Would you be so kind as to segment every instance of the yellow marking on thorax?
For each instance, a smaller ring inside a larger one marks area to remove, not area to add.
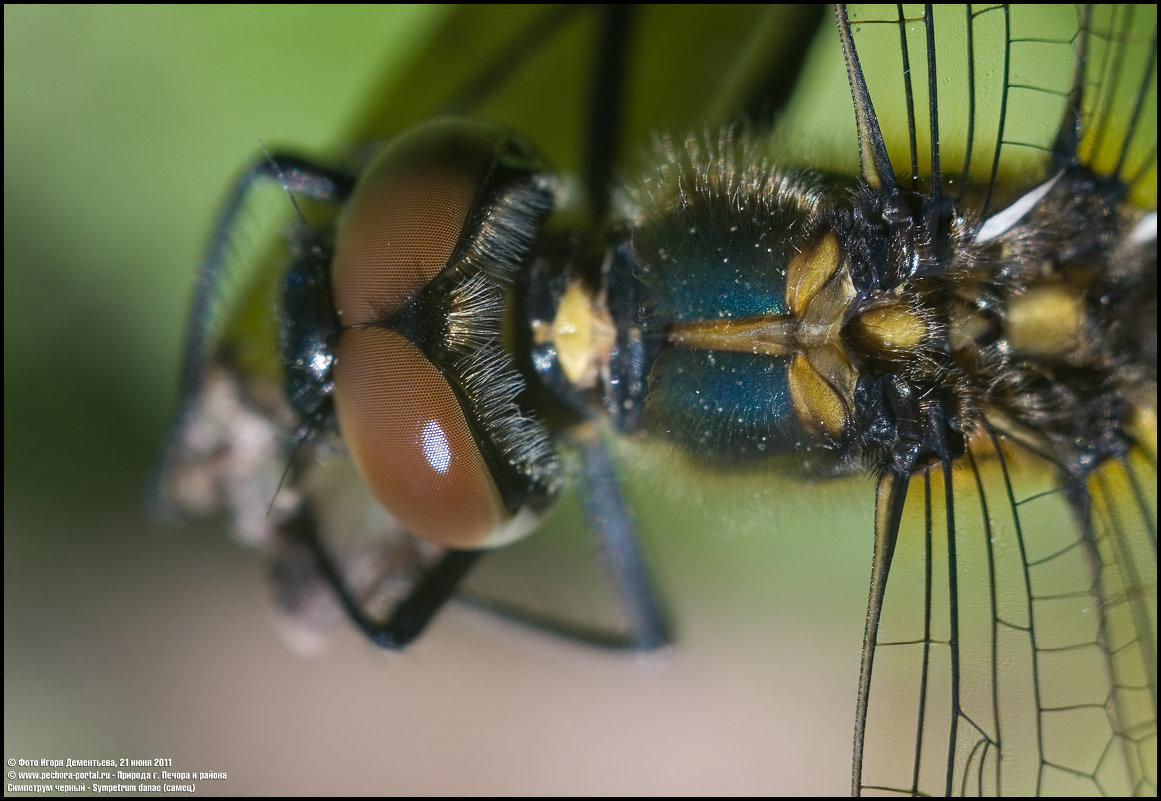
[[[878,352],[885,356],[913,351],[922,345],[928,334],[927,323],[915,310],[902,301],[894,300],[886,304],[874,307],[861,314],[852,321],[850,330],[861,346]]]
[[[787,266],[786,275],[786,300],[792,314],[800,317],[805,315],[808,307],[822,288],[834,275],[841,265],[841,253],[835,233],[827,233],[814,247],[793,257]]]
[[[842,394],[834,388],[824,375],[830,376],[830,381],[837,381],[848,396],[852,392],[856,376],[841,352],[834,348],[827,348],[821,353],[812,353],[813,359],[801,354],[796,355],[791,362],[788,375],[792,404],[799,421],[808,429],[819,428],[833,438],[840,438],[848,422],[848,408]]]
[[[552,344],[556,350],[558,362],[567,379],[581,389],[595,386],[600,370],[607,364],[616,340],[616,331],[606,307],[597,298],[586,291],[580,282],[572,282],[563,294],[552,322],[534,321],[532,325],[532,337],[536,344]]]
[[[1008,301],[1004,327],[1005,337],[1013,349],[1035,356],[1063,356],[1073,351],[1079,343],[1084,321],[1084,308],[1079,292],[1070,287],[1062,285],[1043,285],[1032,287],[1022,294],[1014,296]]]

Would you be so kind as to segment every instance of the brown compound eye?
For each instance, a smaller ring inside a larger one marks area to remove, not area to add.
[[[463,267],[481,206],[491,215],[489,198],[497,168],[499,138],[495,129],[468,122],[443,121],[420,126],[381,151],[361,178],[338,226],[331,272],[332,294],[342,330],[335,352],[334,405],[339,428],[362,477],[378,501],[414,535],[455,549],[496,546],[528,532],[527,516],[513,513],[523,502],[506,503],[481,449],[481,440],[496,448],[488,423],[473,410],[482,393],[456,373],[461,357],[472,358],[472,353],[447,358],[444,321],[430,311],[432,296],[454,296],[459,274],[478,275],[480,269]],[[500,314],[464,314],[468,321],[497,320]],[[499,331],[481,331],[480,341],[497,340]],[[440,289],[423,293],[437,277]],[[432,352],[448,363],[432,364]]]
[[[348,204],[335,243],[332,282],[336,310],[343,327],[382,321],[400,312],[410,300],[445,268],[459,243],[473,205],[493,160],[490,144],[472,125],[446,122],[423,126],[383,150],[369,166]]]
[[[446,380],[420,350],[398,333],[378,327],[346,330],[338,348],[335,372],[337,417],[352,457],[376,498],[409,530],[426,539],[451,547],[468,548],[479,547],[510,519],[456,397]]]

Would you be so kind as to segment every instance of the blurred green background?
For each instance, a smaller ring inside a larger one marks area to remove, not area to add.
[[[424,641],[403,655],[383,655],[346,629],[322,655],[303,659],[282,643],[259,555],[233,546],[220,524],[169,530],[143,520],[140,498],[174,399],[180,338],[195,263],[221,193],[240,165],[264,143],[317,151],[346,142],[386,77],[420,51],[447,11],[438,8],[80,7],[5,6],[5,437],[4,588],[5,758],[172,758],[174,770],[227,771],[229,781],[198,785],[205,793],[844,793],[849,784],[850,741],[870,550],[870,483],[864,479],[805,490],[754,479],[684,486],[666,463],[644,466],[632,482],[658,568],[683,636],[671,652],[646,660],[598,653],[549,640],[467,612],[445,614]]]

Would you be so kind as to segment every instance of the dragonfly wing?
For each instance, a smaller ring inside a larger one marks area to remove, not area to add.
[[[856,791],[935,795],[1001,795],[1150,794],[1156,787],[1156,610],[1155,463],[1138,449],[1124,462],[1111,461],[1090,476],[1091,495],[1066,491],[1055,466],[995,434],[974,440],[967,456],[952,465],[935,464],[912,477],[898,516],[880,515],[879,541],[895,541],[877,627],[864,657],[869,686]]]
[[[895,6],[853,5],[848,7],[852,38],[860,58],[868,94],[897,182],[902,189],[942,194],[962,205],[970,199],[983,217],[1047,178],[1052,167],[1052,148],[1074,88],[1078,18],[1075,9],[1067,7],[1049,9],[995,5]]]
[[[1130,782],[1117,788],[1127,794],[1152,795],[1157,791],[1157,562],[1156,538],[1157,482],[1155,456],[1138,447],[1124,461],[1110,461],[1092,474],[1087,485],[1088,517],[1083,533],[1094,570],[1099,601],[1101,646],[1106,655],[1111,687],[1104,706],[1116,737],[1114,755],[1121,760]]]
[[[970,794],[1151,793],[1156,785],[1156,645],[1155,428],[1126,445],[1129,456],[1086,470],[1060,467],[1067,459],[1037,455],[985,412],[964,456],[930,465],[908,478],[888,472],[879,484],[875,557],[855,745],[854,791],[951,795]],[[856,91],[864,177],[953,203],[982,222],[1049,178],[1058,168],[1078,161],[1122,180],[1138,208],[1155,209],[1155,9],[1045,10],[991,6],[850,6],[846,48],[857,50],[866,92]],[[1117,316],[1155,330],[1155,288],[1150,301],[1147,282],[1131,278],[1136,298]],[[879,147],[888,154],[890,168],[865,166]],[[1155,390],[1129,402],[1155,410]],[[1138,240],[1130,262],[1139,271],[1143,250]]]
[[[1080,121],[1079,159],[1099,174],[1116,176],[1127,188],[1130,202],[1143,209],[1156,209],[1157,110],[1156,5],[1109,5],[1091,7],[1085,11],[1083,44],[1084,74]]]

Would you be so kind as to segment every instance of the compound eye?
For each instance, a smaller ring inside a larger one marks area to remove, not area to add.
[[[482,126],[460,121],[442,121],[418,127],[382,150],[368,167],[347,206],[337,234],[332,272],[332,286],[336,310],[343,326],[361,325],[393,317],[449,263],[461,238],[469,215],[494,160],[494,140]]]
[[[480,220],[503,220],[509,239],[491,252],[521,254],[529,246],[535,225],[508,223],[500,198],[534,191],[531,169],[521,162],[525,147],[497,128],[461,120],[443,120],[419,126],[382,149],[364,173],[339,221],[331,267],[331,290],[341,330],[335,354],[333,403],[339,428],[362,477],[381,504],[415,536],[454,548],[493,547],[529,532],[533,515],[523,513],[532,483],[512,466],[511,445],[499,432],[529,425],[513,411],[503,429],[475,409],[481,398],[499,396],[473,372],[469,381],[462,367],[474,354],[462,351],[465,325],[477,342],[499,341],[499,313],[503,295],[500,280],[467,254],[479,256]],[[492,281],[489,292],[455,292],[469,280]],[[548,208],[548,200],[537,195],[515,204],[521,208]],[[454,312],[464,321],[454,342],[446,319]],[[502,496],[492,469],[499,471],[510,494]]]
[[[379,327],[346,330],[337,349],[335,406],[339,425],[357,467],[377,499],[414,535],[457,549],[482,547],[511,520],[474,438],[458,400],[445,378],[418,348],[398,333]]]

